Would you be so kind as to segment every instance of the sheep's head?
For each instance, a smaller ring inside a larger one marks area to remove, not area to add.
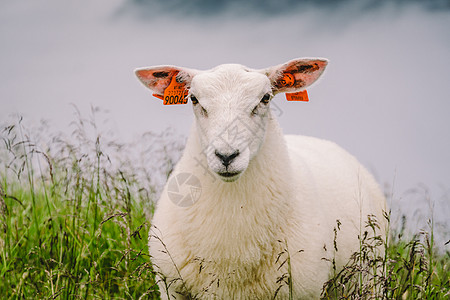
[[[222,65],[207,71],[201,71],[171,66],[160,66],[137,69],[136,74],[143,84],[154,91],[156,96],[161,98],[168,86],[175,81],[189,91],[187,97],[192,104],[198,130],[209,168],[223,180],[229,182],[237,180],[246,169],[249,163],[257,153],[264,140],[267,121],[270,116],[270,102],[274,95],[281,92],[294,93],[305,89],[317,80],[324,70],[327,64],[327,60],[306,58],[293,60],[284,64],[261,70],[256,70],[233,64]]]

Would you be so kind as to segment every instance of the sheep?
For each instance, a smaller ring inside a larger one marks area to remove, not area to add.
[[[299,58],[280,65],[259,70],[236,64],[224,64],[207,71],[169,66],[160,66],[136,69],[137,78],[159,98],[163,98],[170,85],[178,84],[192,104],[194,121],[182,156],[169,178],[156,207],[149,236],[149,251],[159,279],[158,283],[162,299],[289,299],[319,299],[324,284],[332,272],[332,259],[339,270],[359,247],[358,237],[367,215],[374,215],[382,223],[386,202],[383,194],[372,176],[354,157],[332,142],[306,136],[284,135],[270,108],[271,99],[278,93],[294,93],[304,90],[316,81],[326,68],[328,60],[320,58]],[[335,222],[341,223],[336,245],[339,251],[333,250]]]

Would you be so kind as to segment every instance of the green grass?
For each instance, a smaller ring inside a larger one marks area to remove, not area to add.
[[[398,231],[388,233],[387,238],[380,236],[379,221],[370,216],[360,237],[360,250],[353,255],[345,267],[334,275],[324,286],[323,298],[328,299],[450,299],[450,253],[435,248],[433,234],[433,229],[431,219],[429,231],[422,231],[409,239],[404,237],[404,226]],[[390,214],[385,214],[386,219],[390,224]]]
[[[0,279],[0,299],[74,299],[78,298],[89,299],[157,299],[158,295],[147,247],[149,224],[154,206],[155,185],[144,171],[139,175],[122,145],[115,144],[94,131],[93,138],[87,133],[96,127],[80,118],[75,124],[72,138],[66,139],[60,134],[48,137],[46,143],[35,144],[31,136],[42,135],[40,129],[33,133],[27,132],[20,121],[13,125],[3,127],[1,132],[0,163]],[[119,157],[114,164],[105,149]],[[161,159],[172,166],[171,158]],[[67,142],[75,137],[76,143]],[[45,148],[46,144],[52,147]]]
[[[160,299],[148,254],[147,239],[155,198],[162,181],[157,179],[169,175],[181,146],[173,141],[171,134],[151,135],[150,144],[143,153],[155,159],[151,168],[148,160],[132,159],[126,146],[117,144],[96,131],[95,123],[80,119],[75,123],[72,137],[65,139],[59,133],[41,141],[44,130],[39,129],[33,134],[24,129],[21,121],[1,128],[0,171],[0,299]],[[450,299],[450,252],[437,251],[434,244],[432,219],[428,230],[407,239],[402,229],[390,232],[388,240],[377,238],[376,220],[367,223],[361,238],[360,251],[354,255],[343,271],[337,272],[324,289],[323,297],[327,299]],[[339,235],[339,228],[334,232]]]

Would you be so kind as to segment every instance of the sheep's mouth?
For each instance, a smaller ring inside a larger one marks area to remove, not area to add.
[[[221,172],[217,174],[221,177],[221,179],[227,182],[235,181],[239,176],[242,173],[240,172]]]
[[[220,176],[225,177],[233,177],[239,174],[241,172],[225,172],[223,173],[219,173]]]

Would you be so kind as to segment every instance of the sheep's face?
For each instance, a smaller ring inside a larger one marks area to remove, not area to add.
[[[206,157],[209,168],[223,181],[230,182],[237,180],[247,168],[251,160],[255,157],[265,138],[266,125],[270,116],[270,102],[274,94],[281,92],[291,93],[301,91],[317,80],[324,70],[328,60],[305,58],[292,60],[284,64],[261,70],[252,70],[240,65],[229,64],[220,66],[208,71],[201,71],[171,66],[159,66],[147,68],[137,69],[136,74],[143,84],[155,92],[158,98],[162,98],[166,91],[175,81],[189,91],[188,97],[192,103],[203,153]]]
[[[222,65],[210,71],[199,73],[192,79],[189,96],[196,119],[197,130],[200,137],[200,141],[210,169],[225,181],[235,181],[246,169],[249,163],[258,151],[264,139],[267,121],[270,115],[270,101],[273,95],[271,82],[266,75],[256,71],[251,71],[240,65]]]

